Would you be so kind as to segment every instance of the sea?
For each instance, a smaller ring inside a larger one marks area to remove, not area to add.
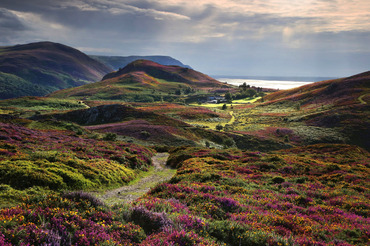
[[[281,90],[289,89],[298,87],[312,83],[325,80],[334,79],[336,78],[332,77],[285,77],[279,76],[270,77],[272,76],[267,77],[257,76],[212,76],[219,81],[234,85],[240,85],[244,83],[251,86],[266,88]]]

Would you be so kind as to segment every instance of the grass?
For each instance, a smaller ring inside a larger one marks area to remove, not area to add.
[[[254,103],[260,99],[261,99],[261,97],[257,97],[255,98],[241,99],[237,100],[233,100],[232,103],[206,103],[199,104],[193,103],[189,105],[194,106],[199,106],[209,108],[217,108],[222,109],[222,106],[225,104],[229,108],[232,106],[236,106],[246,104]]]
[[[38,111],[62,111],[79,109],[88,108],[85,104],[80,101],[65,99],[48,98],[42,97],[23,97],[21,98],[12,99],[4,100],[0,101],[0,107],[16,110],[25,111],[23,110]]]

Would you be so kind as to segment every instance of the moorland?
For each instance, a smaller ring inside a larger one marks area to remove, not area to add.
[[[0,245],[242,245],[368,245],[370,236],[369,214],[370,132],[369,106],[370,100],[370,71],[345,78],[321,81],[293,89],[276,91],[247,85],[235,86],[220,82],[189,67],[161,64],[147,60],[136,60],[115,71],[110,69],[98,79],[49,91],[47,97],[35,96],[32,90],[23,90],[16,98],[0,100]],[[21,79],[17,72],[6,74]],[[36,50],[37,58],[44,59]],[[50,81],[49,88],[56,86]],[[17,95],[16,85],[12,90]],[[43,73],[49,69],[43,66]]]

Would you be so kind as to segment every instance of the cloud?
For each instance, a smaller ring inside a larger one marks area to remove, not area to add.
[[[283,66],[292,71],[301,71],[298,66],[314,67],[314,59],[335,62],[339,57],[353,61],[355,56],[362,52],[367,54],[370,29],[370,2],[362,0],[303,0],[299,1],[283,0],[199,0],[195,1],[179,0],[68,0],[61,1],[48,0],[1,0],[0,5],[0,42],[6,44],[43,40],[54,41],[81,48],[84,52],[114,55],[138,55],[158,54],[171,55],[205,72],[215,73],[222,67],[239,74],[246,73],[261,73],[270,65],[271,73],[284,71]],[[324,70],[325,65],[317,61]],[[325,60],[321,54],[328,56]]]
[[[187,20],[191,19],[187,16],[169,11],[164,11],[155,9],[148,6],[140,7],[121,1],[92,0],[91,1],[83,0],[77,1],[66,1],[60,5],[65,8],[74,7],[82,11],[99,11],[109,13],[115,15],[127,15],[125,14],[144,15],[154,18],[154,19],[167,20],[179,19],[180,20]]]
[[[1,32],[0,38],[0,42],[2,43],[6,43],[12,40],[17,37],[20,33],[27,30],[28,28],[19,19],[16,15],[6,9],[0,8],[0,34]]]

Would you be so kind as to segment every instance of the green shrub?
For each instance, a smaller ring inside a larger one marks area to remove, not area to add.
[[[308,177],[302,176],[303,177],[299,177],[295,179],[295,183],[302,184],[309,180]]]
[[[144,138],[145,139],[149,138],[151,135],[149,132],[145,131],[141,131],[140,134],[140,136]]]
[[[116,141],[117,137],[117,134],[115,133],[106,133],[103,138],[103,140],[110,141]]]
[[[46,186],[52,189],[62,189],[66,187],[61,177],[42,168],[41,168],[32,161],[16,160],[18,161],[4,161],[0,162],[0,182],[11,185],[13,187],[22,189],[34,186]]]
[[[286,181],[285,180],[283,177],[279,176],[274,176],[276,177],[273,177],[271,181],[272,181],[273,184],[280,184]]]
[[[97,186],[97,184],[87,179],[80,173],[79,174],[77,170],[73,171],[65,170],[58,168],[48,168],[47,170],[52,173],[54,173],[59,176],[62,177],[63,181],[69,188],[76,189],[86,189],[91,188]]]
[[[235,143],[233,139],[231,138],[225,138],[224,140],[224,144],[226,147],[230,147],[234,146]]]

